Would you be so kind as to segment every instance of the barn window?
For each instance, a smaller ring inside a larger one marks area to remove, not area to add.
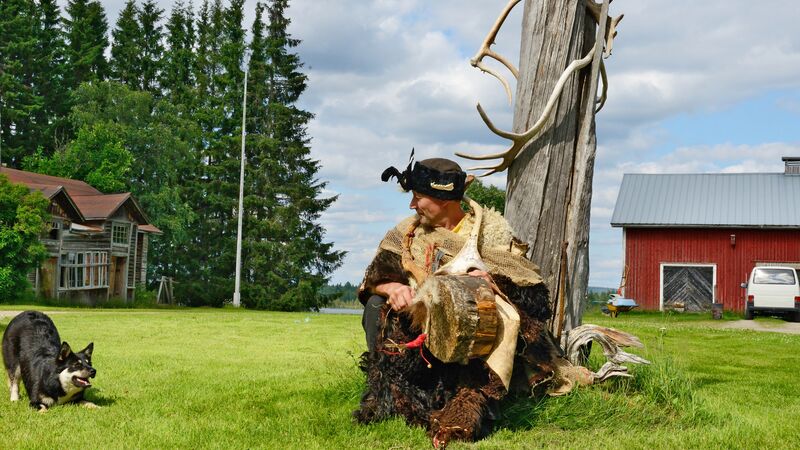
[[[710,264],[683,264],[679,263],[671,264],[661,264],[661,303],[662,309],[669,308],[683,307],[686,311],[706,311],[711,310],[712,305],[715,301],[714,294],[714,287],[716,283],[716,265]]]
[[[128,245],[129,235],[129,224],[125,223],[116,223],[116,222],[112,224],[112,243],[120,245]]]
[[[100,251],[91,251],[87,252],[69,252],[61,254],[60,277],[59,286],[63,289],[80,289],[108,287],[108,252]]]

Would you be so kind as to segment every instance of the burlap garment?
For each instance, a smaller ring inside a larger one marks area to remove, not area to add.
[[[538,266],[524,257],[524,252],[518,249],[513,241],[482,232],[478,246],[481,257],[488,267],[490,275],[501,275],[509,278],[511,282],[521,287],[534,286],[543,282]],[[438,264],[439,268],[449,262],[463,246],[472,227],[471,215],[466,218],[466,225],[462,227],[458,234],[444,228],[433,228],[422,226],[416,228],[411,247],[411,253],[416,264],[429,273],[437,255],[437,250],[441,251],[441,260]],[[403,238],[416,216],[412,216],[404,220],[386,234],[379,246],[379,250],[385,250],[400,255],[403,251]],[[491,226],[490,219],[499,220],[485,214],[483,229]],[[498,214],[500,220],[505,220]]]
[[[523,287],[534,286],[543,282],[537,266],[524,257],[524,249],[517,246],[508,234],[496,231],[507,225],[501,215],[492,211],[485,216],[479,241],[479,252],[491,275],[505,277],[518,286]],[[420,226],[415,229],[410,251],[416,265],[428,274],[448,263],[464,245],[474,223],[474,218],[471,214],[466,217],[458,234],[443,228],[432,228]],[[514,306],[504,300],[500,295],[496,299],[499,322],[495,344],[491,353],[482,358],[499,377],[508,389],[512,372],[520,319]],[[380,244],[379,249],[396,254],[402,254],[405,235],[416,218],[413,216],[403,221],[388,233]],[[415,285],[414,277],[409,277],[409,284]]]

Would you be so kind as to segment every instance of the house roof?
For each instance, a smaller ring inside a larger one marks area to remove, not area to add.
[[[39,191],[48,199],[61,207],[71,220],[80,222],[85,221],[85,218],[73,200],[66,191],[63,186],[44,185],[32,183],[26,184],[30,191]]]
[[[0,167],[0,172],[8,177],[10,182],[27,185],[29,189],[41,191],[48,198],[52,200],[57,197],[65,197],[65,201],[73,207],[82,221],[90,221],[105,220],[111,217],[122,207],[126,205],[141,227],[147,227],[146,232],[160,234],[161,230],[154,226],[149,224],[149,220],[140,206],[130,193],[104,194],[83,181],[75,180],[23,171],[4,167]]]
[[[33,185],[58,186],[63,186],[70,196],[83,195],[103,195],[101,192],[83,181],[41,174],[19,170],[4,167],[0,167],[0,172],[8,177],[9,181],[13,183],[20,183],[29,186]]]
[[[152,225],[141,225],[137,228],[142,232],[156,234],[163,234],[163,232],[158,228]]]
[[[612,226],[619,227],[635,226],[640,227],[747,227],[770,228],[800,228],[800,176],[780,173],[743,173],[739,174],[624,174],[611,222]]]
[[[74,196],[73,200],[84,215],[87,220],[100,220],[108,218],[114,214],[131,196],[129,193],[123,193],[121,194],[110,194]]]

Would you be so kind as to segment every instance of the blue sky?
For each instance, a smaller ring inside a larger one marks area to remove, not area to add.
[[[419,158],[452,157],[454,152],[482,153],[502,150],[507,144],[485,128],[474,107],[480,101],[496,125],[509,130],[513,116],[499,82],[471,67],[468,63],[507,0],[292,0],[290,32],[303,43],[297,48],[309,76],[309,87],[300,105],[317,115],[309,126],[313,157],[321,161],[320,179],[329,182],[326,193],[340,198],[322,218],[329,240],[348,253],[343,266],[333,276],[333,282],[358,282],[384,232],[407,213],[408,196],[379,181],[380,172],[389,165],[404,165],[413,145]],[[617,286],[621,273],[621,231],[608,225],[623,173],[782,172],[781,156],[800,156],[800,35],[800,7],[783,0],[746,1],[742,0],[614,0],[611,15],[625,14],[610,58],[606,61],[610,82],[608,103],[596,118],[598,147],[594,178],[590,241],[590,286]],[[520,4],[500,32],[495,49],[517,62],[522,14]],[[112,28],[123,1],[105,2]],[[248,0],[246,18],[249,29],[256,2]],[[488,179],[491,184],[505,186],[504,174]],[[165,1],[160,4],[168,12],[173,3]]]

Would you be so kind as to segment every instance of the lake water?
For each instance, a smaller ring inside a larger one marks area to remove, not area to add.
[[[330,314],[351,315],[362,315],[363,309],[336,308],[320,308],[320,313],[325,314]]]

